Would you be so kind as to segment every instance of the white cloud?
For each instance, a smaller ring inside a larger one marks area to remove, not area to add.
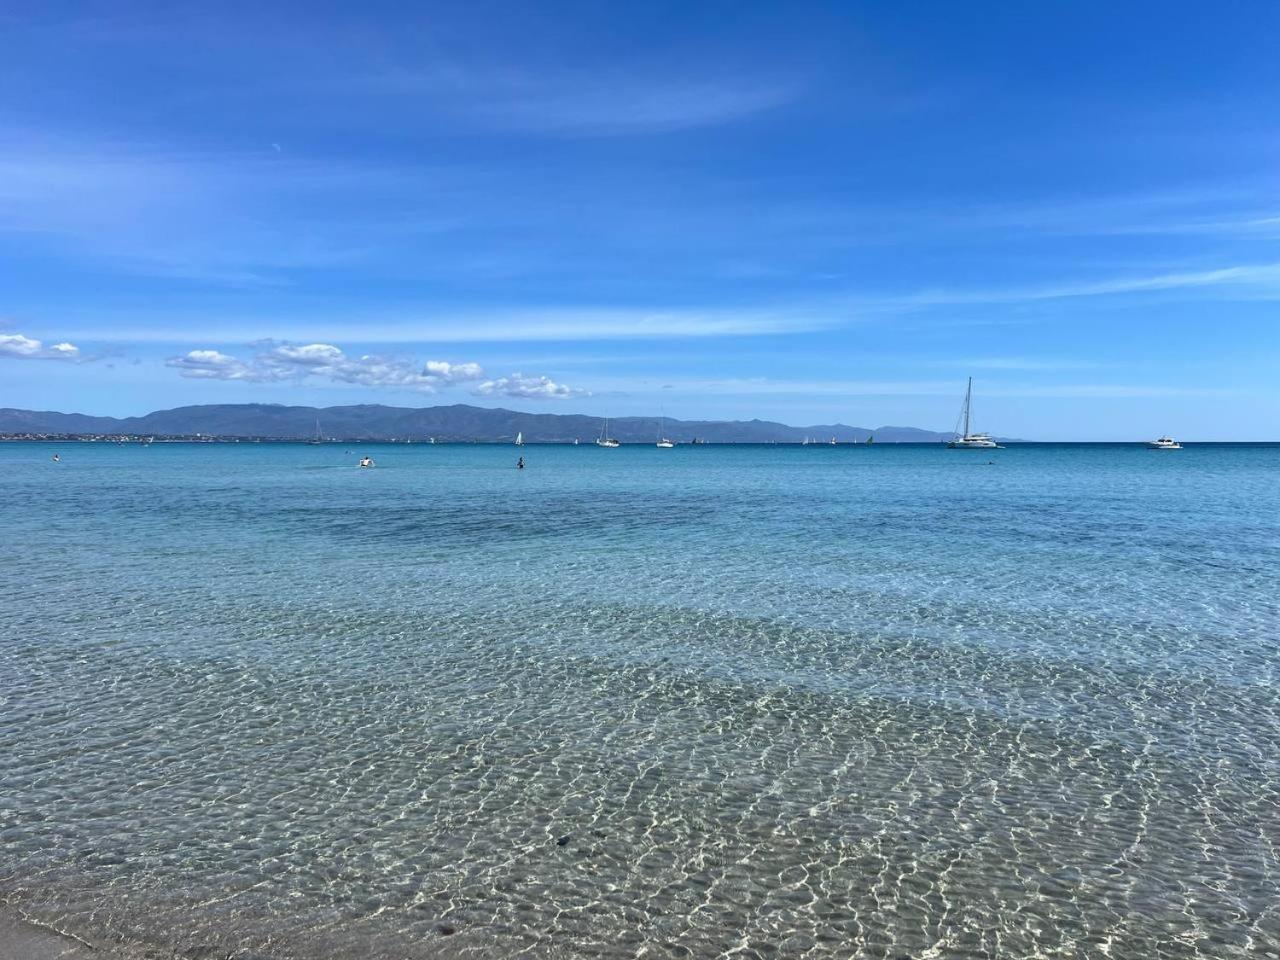
[[[481,366],[476,363],[464,363],[456,364],[445,361],[428,360],[424,366],[424,373],[437,377],[449,383],[472,380],[482,379],[485,375]]]
[[[510,397],[533,399],[565,399],[585,395],[586,391],[576,389],[563,384],[556,383],[546,376],[526,376],[518,372],[509,376],[483,382],[474,391],[481,395],[502,395]]]
[[[267,376],[265,370],[258,369],[239,359],[212,349],[199,349],[189,351],[185,356],[168,358],[166,365],[180,370],[182,376],[197,379],[244,380],[259,382],[274,378]]]
[[[369,387],[389,388],[434,393],[448,386],[483,380],[487,374],[479,363],[427,360],[421,367],[406,358],[367,355],[352,357],[335,345],[323,343],[305,344],[271,344],[247,360],[212,349],[197,349],[167,360],[166,364],[188,378],[265,382],[298,381],[311,378]],[[482,382],[477,388],[478,393],[537,398],[565,398],[583,393],[548,379],[515,373],[511,376]]]
[[[39,340],[19,334],[0,334],[0,358],[33,359],[51,359],[74,360],[79,358],[80,354],[79,348],[68,342],[61,342],[46,346]]]
[[[322,367],[342,362],[346,359],[341,349],[330,344],[315,343],[306,345],[280,345],[264,356],[271,361],[285,365],[294,364],[302,366]]]

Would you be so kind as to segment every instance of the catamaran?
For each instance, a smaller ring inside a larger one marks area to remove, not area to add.
[[[972,379],[970,376],[960,419],[963,424],[963,432],[958,422],[954,438],[946,444],[952,449],[999,449],[999,445],[987,433],[971,432],[971,413]]]
[[[600,436],[595,442],[597,446],[609,448],[615,448],[620,447],[620,441],[608,436],[608,418],[605,418]]]

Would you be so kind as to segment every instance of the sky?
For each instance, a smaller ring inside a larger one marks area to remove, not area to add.
[[[535,411],[952,428],[970,375],[977,427],[1004,436],[1047,440],[1280,439],[1280,5],[1271,2],[1201,3],[710,2],[588,3],[9,3],[0,0],[0,406],[124,416],[192,403],[483,405]]]

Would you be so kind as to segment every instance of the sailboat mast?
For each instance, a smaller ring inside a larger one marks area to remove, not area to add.
[[[972,377],[969,376],[964,409],[964,436],[968,436],[970,433],[971,396],[972,388]]]

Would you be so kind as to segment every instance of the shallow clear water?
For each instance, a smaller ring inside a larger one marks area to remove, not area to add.
[[[514,471],[515,447],[9,444],[0,456],[0,900],[99,945],[243,958],[560,957],[1248,957],[1280,954],[1280,446],[1192,446],[1176,454],[1119,446],[1027,446],[992,453],[925,447],[524,447],[529,469]],[[367,450],[378,469],[354,469]]]

